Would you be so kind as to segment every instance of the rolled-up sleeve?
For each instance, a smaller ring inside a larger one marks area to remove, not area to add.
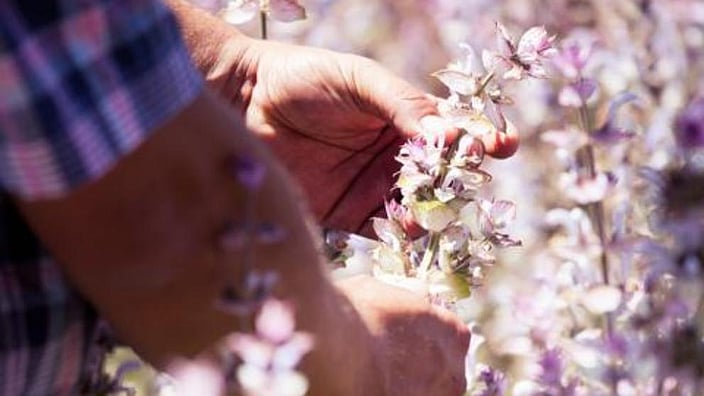
[[[27,200],[60,197],[82,183],[99,178],[121,158],[134,149],[155,129],[193,101],[203,88],[202,78],[192,64],[181,38],[175,19],[160,1],[148,0],[11,0],[0,2],[0,189]]]

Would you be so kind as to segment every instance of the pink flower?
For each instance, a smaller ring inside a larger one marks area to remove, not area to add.
[[[591,135],[592,139],[597,142],[609,144],[622,141],[630,138],[634,136],[635,132],[627,128],[622,127],[618,122],[617,117],[619,110],[625,105],[637,101],[638,97],[634,94],[630,92],[625,92],[618,95],[610,101],[606,120],[603,125],[596,130]]]
[[[580,77],[590,58],[593,52],[593,45],[591,42],[585,43],[576,40],[572,40],[572,41],[564,45],[562,49],[552,59],[553,64],[564,77],[570,80],[574,80]]]
[[[504,79],[521,79],[527,76],[538,78],[546,78],[548,75],[543,63],[548,57],[558,53],[552,45],[556,37],[548,35],[544,27],[533,27],[526,31],[517,42],[512,38],[504,26],[497,21],[496,25],[497,33],[497,44],[498,52],[485,52],[483,56],[484,66],[491,70],[501,66],[506,69],[503,75]]]
[[[615,180],[606,173],[599,173],[592,177],[572,171],[561,175],[560,183],[562,186],[567,197],[580,204],[587,204],[602,201],[607,195],[615,184]]]
[[[307,390],[307,381],[304,376],[296,371],[295,367],[304,355],[313,348],[313,339],[309,334],[295,331],[295,323],[292,308],[289,303],[269,298],[263,305],[255,322],[255,334],[232,334],[227,340],[230,349],[241,359],[242,363],[236,370],[236,375],[238,382],[246,395],[270,396],[302,396]]]
[[[459,45],[466,53],[464,61],[453,63],[449,65],[447,69],[443,69],[433,73],[431,75],[439,80],[452,91],[450,92],[466,96],[470,96],[476,94],[481,84],[481,79],[484,72],[476,60],[476,54],[470,45],[463,43]]]
[[[167,370],[174,380],[173,386],[175,395],[181,396],[196,395],[219,395],[223,393],[224,385],[222,374],[218,368],[210,362],[204,361],[195,361],[179,360],[169,365]]]
[[[577,81],[566,86],[561,90],[558,99],[559,104],[566,107],[573,107],[578,108],[586,104],[587,102],[597,90],[597,82],[592,79],[582,78]]]
[[[675,128],[675,135],[680,146],[686,149],[699,148],[704,147],[704,98],[698,98],[690,103],[677,118]]]
[[[241,24],[249,21],[255,17],[259,12],[263,12],[272,17],[273,19],[284,22],[290,22],[307,18],[305,8],[296,0],[230,0],[227,4],[227,6],[223,12],[223,17],[228,23],[235,24]]]

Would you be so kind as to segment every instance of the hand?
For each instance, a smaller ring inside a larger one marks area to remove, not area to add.
[[[401,289],[386,285],[368,276],[357,276],[337,282],[338,289],[347,296],[366,324],[373,338],[372,344],[377,365],[384,383],[384,395],[424,396],[428,395],[439,396],[462,395],[465,389],[464,361],[470,338],[466,325],[447,311],[432,306],[420,296]],[[378,394],[369,390],[366,394]]]
[[[396,76],[369,59],[317,49],[270,42],[251,41],[250,48],[238,65],[238,77],[229,79],[235,87],[222,86],[222,92],[228,92],[235,105],[242,110],[248,127],[267,139],[276,154],[306,191],[312,211],[324,226],[370,234],[369,217],[383,213],[382,197],[388,194],[394,182],[394,174],[399,168],[394,159],[401,141],[421,131],[420,120],[425,116],[437,113],[434,99]],[[502,134],[485,138],[485,144],[488,152],[497,156],[509,156],[517,149],[518,136]],[[242,73],[242,62],[249,67]]]

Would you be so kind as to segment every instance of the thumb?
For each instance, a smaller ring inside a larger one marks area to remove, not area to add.
[[[394,74],[374,61],[354,55],[354,60],[349,63],[351,70],[352,94],[358,97],[358,102],[362,111],[375,115],[397,130],[403,137],[410,138],[422,132],[424,128],[419,121],[429,115],[438,115],[437,100]],[[450,129],[446,132],[451,133]]]
[[[427,94],[373,61],[366,58],[355,56],[355,60],[351,62],[353,89],[359,97],[359,101],[363,111],[375,114],[395,128],[403,137],[408,138],[415,136],[423,131],[434,133],[443,133],[449,141],[453,141],[459,131],[448,122],[443,122],[438,112],[437,105],[439,99]],[[513,124],[507,123],[506,131],[499,131],[482,137],[486,153],[496,158],[507,158],[515,153],[519,145],[519,136]]]

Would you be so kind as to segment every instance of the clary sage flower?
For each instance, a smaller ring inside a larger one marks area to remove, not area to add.
[[[297,0],[229,0],[226,6],[221,12],[225,21],[232,24],[241,24],[249,21],[256,17],[259,13],[263,13],[275,20],[286,22],[290,22],[307,18],[305,9]]]

